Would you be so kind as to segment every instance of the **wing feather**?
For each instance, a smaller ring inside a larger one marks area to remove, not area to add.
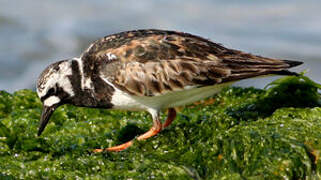
[[[153,96],[163,94],[172,91],[176,91],[181,90],[187,87],[196,86],[201,86],[210,85],[222,82],[222,80],[230,75],[231,71],[227,68],[218,66],[212,62],[204,62],[206,63],[190,61],[179,59],[175,60],[152,61],[144,63],[127,63],[125,67],[118,70],[120,73],[114,77],[113,83],[119,88],[132,94],[139,96]]]
[[[212,85],[257,76],[278,72],[283,72],[290,67],[289,61],[285,61],[257,56],[239,51],[226,48],[221,45],[200,37],[181,32],[154,30],[137,30],[111,35],[95,42],[90,47],[82,56],[85,77],[90,77],[99,71],[101,77],[110,81],[120,89],[136,96],[157,96],[168,92],[181,90],[188,87],[198,87]]]

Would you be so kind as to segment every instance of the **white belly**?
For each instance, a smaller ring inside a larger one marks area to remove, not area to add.
[[[206,98],[211,96],[219,92],[223,88],[231,84],[230,82],[223,84],[198,88],[190,88],[179,91],[173,92],[169,92],[163,95],[149,97],[133,96],[123,92],[117,89],[112,97],[112,101],[111,101],[114,106],[113,108],[116,109],[139,110],[147,110],[151,108],[159,110],[164,109],[171,107],[183,106]]]

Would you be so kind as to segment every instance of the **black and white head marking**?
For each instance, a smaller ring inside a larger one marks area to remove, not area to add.
[[[56,91],[61,90],[65,93],[61,93],[64,95],[68,94],[69,98],[75,95],[69,76],[72,76],[72,72],[71,61],[63,60],[65,61],[60,61],[51,65],[45,69],[38,79],[37,89],[37,93],[40,99],[43,101],[44,105],[49,107],[60,102],[62,98]]]
[[[87,89],[92,89],[93,84],[91,78],[88,77],[84,75],[84,66],[82,61],[82,57],[78,58],[73,58],[74,61],[75,59],[78,63],[80,71],[81,79],[81,88],[82,90]]]

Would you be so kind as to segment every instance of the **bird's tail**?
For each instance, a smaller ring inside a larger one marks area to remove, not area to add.
[[[298,66],[304,63],[300,61],[290,60],[281,60],[285,63],[289,65],[288,69],[289,68],[290,68]],[[272,72],[272,74],[281,75],[293,75],[298,76],[299,74],[295,72],[292,72],[288,70],[280,70],[282,71],[278,71]]]
[[[304,63],[300,61],[290,60],[282,60],[283,62],[289,65],[289,69],[290,68],[303,64]]]

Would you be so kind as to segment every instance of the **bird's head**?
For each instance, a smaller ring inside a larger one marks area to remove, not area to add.
[[[61,105],[68,103],[73,97],[74,93],[71,80],[73,75],[72,70],[72,61],[68,60],[63,60],[50,65],[42,72],[38,80],[37,85],[37,93],[43,104],[43,108],[38,132],[38,137],[45,128],[53,112]]]

